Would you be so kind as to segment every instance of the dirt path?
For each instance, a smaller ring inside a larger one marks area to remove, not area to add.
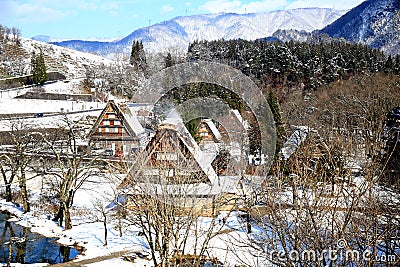
[[[118,258],[124,255],[129,254],[136,252],[141,252],[137,250],[125,250],[123,251],[119,251],[111,253],[111,254],[94,258],[77,261],[70,261],[68,262],[51,265],[49,266],[56,267],[80,267],[85,265],[88,264],[99,262],[110,259],[117,258]]]

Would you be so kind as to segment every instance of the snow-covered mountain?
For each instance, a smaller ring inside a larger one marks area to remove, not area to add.
[[[364,43],[374,48],[378,48],[388,54],[398,54],[400,50],[400,0],[370,0],[362,3],[331,24],[320,31],[334,37],[342,37],[350,41],[354,41]]]
[[[133,40],[142,40],[145,48],[154,51],[164,51],[170,49],[177,49],[186,51],[189,43],[195,40],[240,39],[252,40],[271,36],[277,29],[292,29],[310,31],[321,29],[334,21],[347,12],[344,10],[338,10],[323,8],[303,8],[305,9],[281,10],[277,11],[245,14],[224,13],[204,15],[182,16],[147,27],[136,30],[126,37],[114,42],[99,42],[75,40],[56,42],[54,44],[85,52],[96,53],[102,55],[107,55],[113,52],[119,51],[130,52],[131,46]]]

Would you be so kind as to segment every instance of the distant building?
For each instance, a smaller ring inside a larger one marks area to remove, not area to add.
[[[228,150],[233,157],[239,158],[244,156],[245,148],[248,144],[248,139],[247,135],[248,125],[247,121],[243,119],[243,118],[238,110],[230,110],[229,114],[218,119],[221,119],[216,124],[218,130],[221,135],[221,141],[226,149]]]
[[[221,134],[214,123],[211,119],[202,119],[197,128],[196,134],[200,141],[201,142],[206,142],[210,141],[212,142],[219,143],[220,142],[222,137]]]
[[[153,115],[152,108],[153,110],[153,105],[146,103],[127,103],[127,105],[131,111],[131,112],[136,114],[137,118],[143,127],[146,127],[146,125],[154,123],[153,122]]]
[[[140,145],[141,140],[145,135],[144,129],[137,119],[135,112],[132,112],[126,104],[122,103],[117,104],[113,100],[109,100],[107,104],[96,121],[88,136],[91,142],[95,147],[105,149],[112,150],[112,154],[115,155],[129,154],[132,150],[138,148]]]

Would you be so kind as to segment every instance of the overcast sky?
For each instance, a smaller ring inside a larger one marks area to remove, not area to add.
[[[23,37],[32,37],[36,35],[47,35],[59,39],[106,39],[123,37],[140,28],[179,16],[224,12],[247,13],[307,7],[317,7],[332,8],[340,10],[353,8],[365,0],[339,0],[333,1],[329,0],[260,0],[256,1],[248,0],[217,0],[205,1],[193,0],[181,1],[149,0],[145,1],[133,0],[29,0],[0,0],[0,24],[10,27],[16,27],[20,29]]]

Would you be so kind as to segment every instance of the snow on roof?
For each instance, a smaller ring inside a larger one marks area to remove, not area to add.
[[[90,137],[95,132],[101,121],[104,117],[105,113],[110,106],[111,106],[113,110],[122,115],[127,131],[132,135],[134,135],[139,138],[142,142],[145,137],[145,131],[138,119],[135,112],[131,112],[131,111],[128,106],[124,103],[123,102],[117,103],[116,104],[114,100],[109,100],[108,102],[101,113],[98,117],[90,133],[89,132]]]
[[[210,119],[203,119],[203,122],[206,123],[213,134],[218,141],[221,140],[222,137],[216,126],[212,120]]]
[[[138,136],[145,132],[137,117],[135,112],[131,112],[131,111],[125,103],[121,103],[117,105],[124,117],[126,122],[129,126],[134,132],[136,136]]]
[[[217,175],[211,165],[212,161],[216,158],[216,153],[206,153],[201,150],[197,143],[192,136],[185,126],[183,121],[181,117],[178,112],[173,108],[168,114],[165,120],[159,125],[159,129],[166,128],[171,128],[177,131],[177,133],[181,136],[183,141],[193,155],[195,159],[199,164],[201,168],[208,177],[212,185],[216,181]]]
[[[174,119],[183,120],[181,116],[175,108],[172,108],[168,113],[166,117],[166,119]]]
[[[165,120],[158,126],[158,130],[167,129],[175,130],[182,141],[192,154],[194,158],[208,178],[211,184],[201,183],[197,183],[180,185],[172,184],[164,185],[156,184],[148,185],[140,184],[140,186],[151,187],[150,190],[156,190],[153,192],[165,192],[166,189],[169,192],[182,192],[182,187],[188,195],[217,195],[224,192],[236,192],[239,178],[235,176],[229,177],[231,176],[218,177],[214,169],[211,164],[217,155],[216,151],[202,151],[190,133],[185,126],[181,117],[177,111],[173,109],[168,114]]]

